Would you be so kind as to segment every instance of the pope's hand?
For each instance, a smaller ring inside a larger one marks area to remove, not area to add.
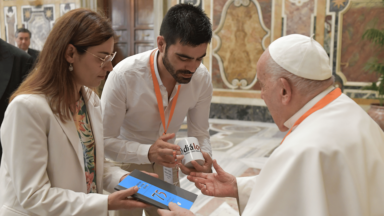
[[[160,216],[194,216],[194,214],[190,211],[181,207],[180,208],[177,204],[170,202],[169,205],[169,209],[171,210],[159,209],[157,211]]]
[[[212,159],[208,153],[201,151],[205,160],[205,162],[202,166],[195,161],[191,161],[191,162],[194,167],[195,168],[188,168],[180,163],[179,165],[180,169],[184,174],[188,175],[192,172],[199,172],[208,173],[212,173]]]
[[[205,195],[219,197],[231,197],[238,198],[238,191],[236,178],[232,175],[226,172],[218,165],[216,160],[214,160],[213,165],[217,173],[199,173],[193,172],[187,177],[189,181],[194,182],[197,188],[201,190],[201,192]]]
[[[135,186],[128,189],[116,192],[113,193],[108,196],[108,210],[120,210],[125,209],[130,210],[128,209],[143,208],[147,208],[152,206],[147,204],[131,199],[133,198],[127,198],[130,196],[138,192],[138,188],[139,187]]]
[[[177,145],[166,142],[170,139],[174,138],[175,134],[173,133],[171,134],[167,134],[163,135],[157,139],[157,140],[150,148],[148,154],[148,158],[152,163],[154,162],[163,166],[172,168],[176,166],[179,162],[180,163],[184,156],[182,154],[181,156],[180,147]],[[177,154],[176,159],[174,156],[174,152]]]

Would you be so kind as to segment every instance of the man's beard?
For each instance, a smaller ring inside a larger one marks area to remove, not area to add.
[[[181,84],[186,84],[190,82],[192,78],[192,76],[189,78],[185,78],[180,75],[193,75],[193,72],[192,72],[188,70],[179,70],[175,71],[174,68],[169,61],[169,60],[167,57],[167,51],[162,59],[163,65],[176,81],[177,82]]]

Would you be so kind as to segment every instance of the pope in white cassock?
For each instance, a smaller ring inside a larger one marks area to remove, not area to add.
[[[275,150],[258,176],[237,178],[227,173],[214,160],[214,167],[218,173],[192,173],[187,177],[206,195],[221,197],[233,197],[237,198],[242,215],[273,216],[277,215],[304,216],[375,216],[384,215],[384,133],[374,121],[368,116],[366,112],[347,96],[341,93],[340,89],[332,87],[333,79],[328,56],[320,44],[306,36],[294,34],[280,38],[273,42],[260,58],[257,65],[257,76],[262,88],[261,94],[275,122],[281,131],[289,131],[279,147]],[[159,210],[160,215],[194,215],[190,212],[170,203],[171,211]]]

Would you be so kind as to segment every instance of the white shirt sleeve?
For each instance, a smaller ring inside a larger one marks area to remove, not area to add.
[[[198,140],[202,150],[208,153],[212,158],[212,150],[210,142],[209,127],[209,117],[211,100],[212,98],[213,88],[211,80],[209,76],[207,76],[207,79],[200,84],[205,87],[201,92],[198,100],[196,104],[193,108],[188,111],[187,121],[188,131],[188,137],[196,137]]]
[[[105,156],[110,159],[119,162],[141,164],[150,164],[148,157],[148,151],[152,143],[148,144],[142,144],[137,142],[118,138],[120,134],[120,129],[123,123],[127,111],[126,100],[126,94],[131,94],[123,77],[121,77],[116,73],[112,71],[109,75],[104,87],[101,100],[104,132],[105,150]]]

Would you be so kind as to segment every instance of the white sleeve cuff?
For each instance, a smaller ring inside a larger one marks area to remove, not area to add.
[[[250,177],[238,177],[236,178],[238,190],[238,202],[240,214],[241,212],[242,214],[247,204],[249,199],[254,185],[255,185],[255,181],[257,176],[252,176]]]
[[[149,150],[151,146],[150,144],[140,144],[137,152],[137,156],[140,164],[150,164],[151,162],[149,161],[148,154]]]

